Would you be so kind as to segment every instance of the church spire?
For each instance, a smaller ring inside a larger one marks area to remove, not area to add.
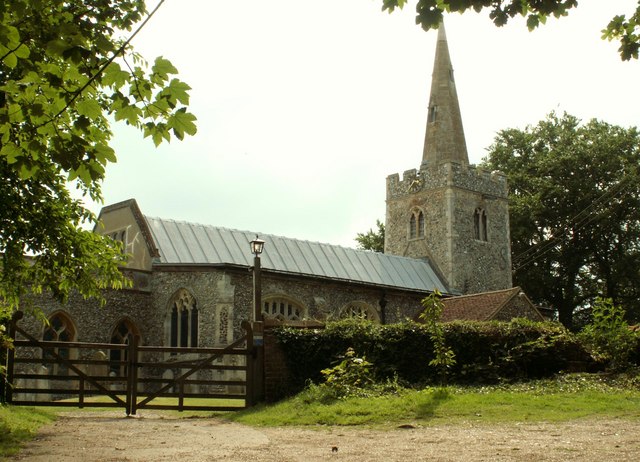
[[[449,53],[444,25],[441,21],[439,28],[432,79],[422,163],[423,165],[435,165],[442,162],[457,162],[465,165],[469,163],[461,116],[454,79],[453,70]]]

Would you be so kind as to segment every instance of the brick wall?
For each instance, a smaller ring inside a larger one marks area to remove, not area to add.
[[[270,402],[275,402],[299,391],[292,389],[290,384],[291,378],[286,357],[273,332],[273,328],[282,326],[284,324],[276,320],[266,320],[264,324],[264,331],[263,335],[264,343],[264,393],[265,401]],[[302,321],[298,322],[287,322],[286,325],[303,329],[310,328],[323,328],[324,324],[311,321]],[[303,358],[297,358],[297,360],[303,360]]]

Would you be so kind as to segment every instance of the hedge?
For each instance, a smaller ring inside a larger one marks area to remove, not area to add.
[[[585,366],[592,363],[590,356],[574,335],[558,323],[536,323],[518,318],[510,322],[478,322],[458,321],[444,324],[447,345],[455,352],[456,364],[448,372],[448,381],[460,383],[492,383],[504,380],[542,378],[573,367],[579,363]],[[278,327],[272,330],[285,354],[295,389],[302,389],[309,380],[317,383],[322,380],[320,371],[335,364],[350,346],[374,365],[377,379],[382,380],[396,376],[404,384],[424,384],[436,382],[439,377],[435,369],[428,362],[433,359],[432,342],[424,325],[411,322],[388,325],[381,325],[359,320],[347,320],[327,324],[324,329],[300,329],[292,327]]]

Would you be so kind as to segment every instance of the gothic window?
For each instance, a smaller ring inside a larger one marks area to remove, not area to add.
[[[348,304],[341,309],[339,313],[339,317],[343,319],[350,318],[356,318],[363,319],[375,322],[379,322],[379,316],[377,312],[373,307],[368,304],[364,302],[359,301],[355,301]]]
[[[268,297],[263,303],[263,314],[265,318],[268,318],[282,320],[303,320],[305,317],[305,310],[302,305],[287,298],[283,297]]]
[[[122,319],[116,326],[113,331],[111,336],[110,343],[115,344],[124,344],[128,345],[131,336],[138,336],[139,332],[135,325],[129,319]],[[124,375],[126,366],[121,363],[128,360],[128,353],[126,349],[124,350],[118,349],[116,350],[110,350],[109,357],[111,363],[110,367],[110,371],[120,376]]]
[[[76,338],[76,330],[70,318],[64,312],[56,312],[48,320],[48,325],[45,329],[42,337],[44,341],[61,342],[73,342]],[[72,359],[72,349],[61,347],[55,347],[43,350],[43,359],[57,360],[57,358]],[[68,371],[68,367],[62,364],[56,364],[52,363],[45,365],[55,374],[66,374]]]
[[[198,347],[199,314],[195,299],[186,289],[180,289],[172,296],[169,306],[170,311],[169,330],[169,345],[172,347]]]
[[[125,229],[121,229],[123,230],[116,231],[109,233],[108,232],[108,236],[112,238],[115,241],[121,242],[122,248],[122,249],[126,249],[127,239],[127,230]]]
[[[422,211],[419,211],[418,216],[418,237],[424,237],[424,233],[425,225],[424,215]]]
[[[474,213],[474,239],[482,241],[488,241],[487,230],[487,216],[485,210],[481,208],[477,208]]]
[[[411,215],[409,225],[409,239],[423,238],[425,234],[425,222],[424,213],[420,210],[414,210]]]

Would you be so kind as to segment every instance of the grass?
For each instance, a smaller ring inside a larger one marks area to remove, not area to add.
[[[6,456],[16,454],[21,444],[33,438],[41,426],[54,420],[56,414],[50,410],[38,409],[26,407],[17,407],[0,405],[0,456]]]
[[[395,426],[408,423],[422,425],[442,425],[469,422],[490,424],[524,422],[558,422],[586,418],[615,418],[640,419],[640,384],[637,379],[631,381],[619,378],[602,380],[599,376],[574,375],[548,380],[512,385],[484,387],[462,387],[428,388],[420,390],[402,390],[395,394],[369,397],[353,397],[336,400],[323,404],[308,391],[274,405],[264,405],[229,415],[229,419],[255,426],[314,425],[344,425]]]

